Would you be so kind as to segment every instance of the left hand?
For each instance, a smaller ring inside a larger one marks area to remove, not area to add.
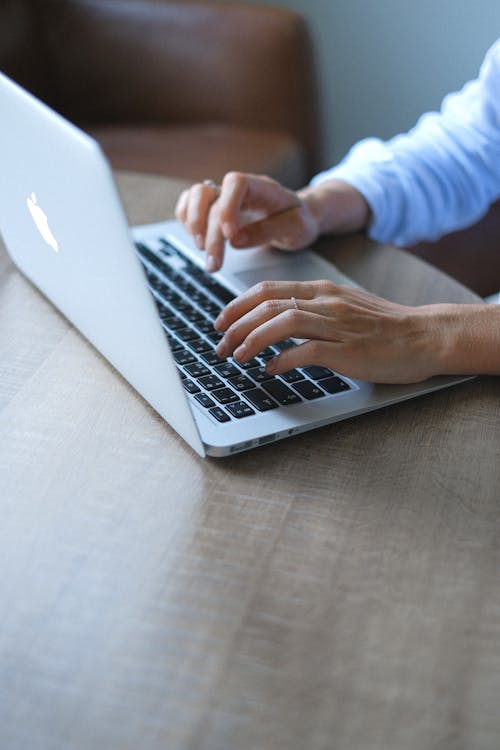
[[[304,343],[284,351],[268,363],[266,369],[271,374],[280,374],[296,367],[319,365],[329,367],[341,374],[358,379],[388,383],[413,383],[443,372],[442,355],[445,349],[447,311],[448,305],[405,306],[391,302],[360,289],[336,285],[329,281],[295,282],[265,281],[256,285],[230,303],[221,313],[215,322],[216,329],[226,333],[217,348],[217,353],[224,357],[232,355],[241,362],[247,361],[268,346],[288,338],[307,339]],[[292,296],[297,300],[298,309],[293,305]]]

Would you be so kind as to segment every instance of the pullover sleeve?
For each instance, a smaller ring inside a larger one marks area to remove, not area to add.
[[[440,111],[423,115],[413,129],[386,142],[372,138],[363,140],[354,146],[339,165],[316,176],[311,184],[317,184],[330,179],[339,179],[353,186],[365,197],[372,211],[372,220],[368,230],[369,236],[376,240],[403,246],[422,240],[434,240],[446,233],[474,224],[487,210],[491,203],[500,197],[500,39],[488,51],[477,79],[468,83],[460,92],[447,95]]]

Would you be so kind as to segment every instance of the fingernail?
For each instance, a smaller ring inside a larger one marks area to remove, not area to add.
[[[248,360],[248,351],[246,345],[242,345],[236,349],[233,354],[233,357],[239,361],[244,362],[247,358]]]
[[[210,273],[212,273],[217,270],[217,263],[216,258],[212,256],[208,256],[206,260],[206,270]]]

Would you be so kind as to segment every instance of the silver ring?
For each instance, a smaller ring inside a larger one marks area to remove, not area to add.
[[[218,190],[220,188],[219,187],[215,181],[211,179],[206,179],[201,183],[204,185]]]
[[[290,299],[293,306],[296,310],[300,310],[298,303],[295,297],[291,295]]]

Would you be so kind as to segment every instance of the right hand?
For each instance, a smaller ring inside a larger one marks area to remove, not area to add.
[[[305,198],[268,177],[230,171],[224,178],[221,187],[199,182],[183,192],[179,197],[176,208],[176,217],[193,236],[197,247],[207,251],[206,266],[211,273],[222,266],[225,242],[229,240],[235,248],[243,248],[266,244],[286,250],[296,250],[312,243],[319,236],[320,226],[311,206]]]

